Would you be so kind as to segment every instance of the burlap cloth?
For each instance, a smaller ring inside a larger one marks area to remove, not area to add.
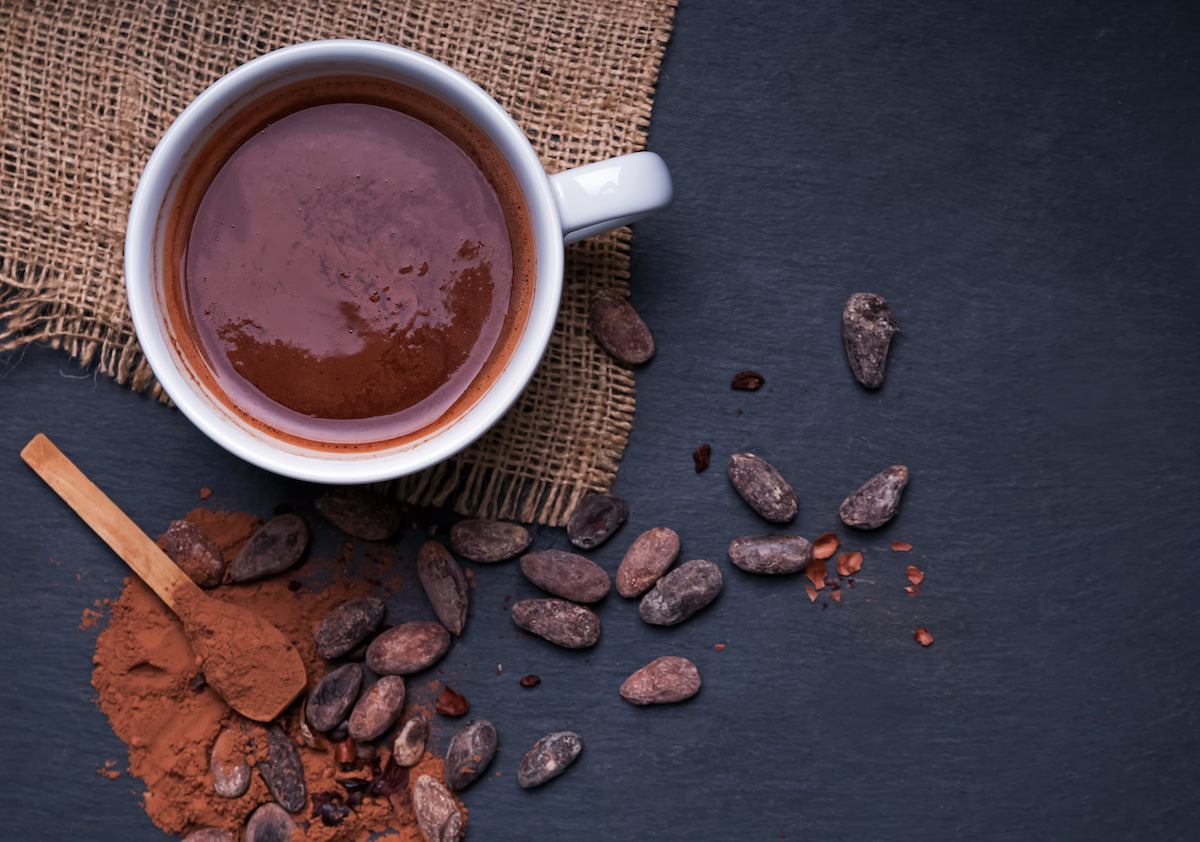
[[[226,3],[199,0],[0,3],[0,354],[33,342],[44,342],[136,389],[159,389],[138,347],[124,295],[122,253],[127,210],[141,170],[161,134],[189,101],[219,76],[257,55],[288,44],[321,38],[352,37],[393,43],[427,53],[473,78],[512,113],[552,172],[644,147],[659,64],[670,33],[675,0],[350,0]],[[587,489],[606,490],[613,482],[633,418],[635,395],[632,374],[608,358],[587,332],[586,305],[596,289],[628,290],[629,231],[621,230],[569,246],[563,308],[544,363],[519,402],[493,431],[453,460],[398,483],[397,494],[420,504],[450,505],[461,513],[561,525]]]

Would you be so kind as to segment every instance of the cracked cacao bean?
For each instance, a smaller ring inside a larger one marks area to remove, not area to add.
[[[450,791],[440,782],[428,775],[420,775],[412,789],[413,809],[421,831],[429,842],[459,842],[463,836],[463,827],[461,811]]]
[[[639,614],[645,622],[655,625],[671,626],[684,621],[698,612],[714,600],[722,589],[723,582],[719,567],[710,561],[698,559],[689,561],[663,576],[643,598],[639,607]]]
[[[894,465],[874,476],[842,503],[839,512],[842,520],[849,526],[862,529],[876,529],[893,518],[899,508],[903,492],[909,480],[909,472],[906,466]]]
[[[347,601],[335,607],[322,621],[315,634],[316,651],[326,659],[338,658],[351,651],[370,635],[382,622],[386,613],[385,602],[375,597],[365,597]]]
[[[494,756],[499,741],[495,726],[487,719],[478,719],[467,723],[453,736],[446,750],[444,768],[444,777],[446,784],[451,790],[458,791],[463,789],[482,775]]]
[[[653,356],[655,345],[651,332],[641,317],[626,298],[614,290],[602,290],[593,296],[589,308],[589,326],[592,333],[602,347],[617,361],[628,366],[640,365],[646,362]]]
[[[400,530],[404,519],[405,509],[399,502],[378,492],[360,487],[349,486],[329,489],[314,500],[315,508],[336,527],[347,534],[367,541],[387,541]]]
[[[623,499],[604,493],[588,491],[570,515],[566,529],[568,538],[572,544],[581,549],[588,550],[597,547],[614,534],[626,520],[628,516],[628,503]]]
[[[761,574],[789,574],[803,571],[813,559],[813,546],[808,540],[800,536],[780,535],[762,535],[734,538],[728,550],[731,561],[738,567],[749,572]]]
[[[786,523],[794,518],[798,509],[797,497],[792,488],[772,465],[752,453],[739,453],[731,456],[727,466],[727,474],[732,484],[742,498],[763,518],[774,523]]]
[[[590,647],[597,642],[600,632],[600,621],[596,614],[583,606],[555,598],[521,600],[514,603],[510,612],[515,625],[560,646],[573,649]]]
[[[293,513],[286,513],[270,519],[249,539],[230,564],[229,571],[231,579],[236,582],[247,582],[267,577],[291,568],[299,561],[308,544],[308,528],[302,517]]]
[[[583,747],[582,738],[572,731],[561,731],[549,734],[537,742],[523,758],[518,769],[518,783],[523,788],[535,788],[564,773],[580,754]]]
[[[615,579],[616,589],[621,596],[628,598],[640,596],[653,586],[666,572],[677,558],[680,548],[679,535],[669,527],[655,527],[641,534],[628,548],[618,568]]]
[[[384,675],[369,687],[357,701],[349,718],[348,727],[349,736],[356,741],[370,741],[382,735],[399,717],[405,700],[405,681],[400,675]]]
[[[417,563],[418,575],[424,590],[438,618],[449,632],[460,635],[465,627],[468,609],[468,584],[462,567],[441,544],[431,541],[422,545],[418,552]]]
[[[886,300],[873,293],[854,293],[847,301],[844,307],[842,319],[842,333],[845,350],[852,373],[858,382],[868,389],[879,389],[885,381],[887,357],[892,337],[900,328]]]
[[[393,743],[393,760],[400,765],[407,767],[414,766],[423,757],[429,732],[429,720],[420,716],[415,716],[406,721]]]
[[[220,550],[195,524],[185,520],[176,520],[171,522],[161,541],[162,547],[168,556],[198,585],[205,588],[211,588],[220,584],[225,571],[225,563]]]
[[[576,603],[593,603],[602,599],[609,591],[611,582],[606,571],[593,561],[577,554],[559,550],[549,549],[526,554],[521,558],[520,565],[523,575],[540,588],[556,596]]]
[[[366,665],[380,675],[405,675],[418,672],[432,665],[445,655],[451,645],[451,635],[440,623],[430,621],[415,621],[401,624],[385,631],[373,640],[366,652]]]
[[[451,548],[460,556],[477,563],[493,563],[511,558],[527,549],[531,543],[532,537],[527,529],[519,524],[487,519],[469,519],[454,523],[449,532]]]
[[[690,660],[676,656],[665,656],[656,659],[629,676],[620,687],[621,696],[632,703],[640,705],[674,703],[691,697],[699,691],[701,684],[700,672]]]

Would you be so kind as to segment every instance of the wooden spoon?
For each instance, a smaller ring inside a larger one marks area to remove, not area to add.
[[[21,452],[22,459],[34,469],[133,570],[180,618],[193,650],[201,662],[206,681],[236,711],[251,719],[264,722],[274,719],[299,695],[306,683],[305,667],[299,653],[281,632],[248,609],[207,596],[185,573],[60,451],[42,434],[37,434]]]

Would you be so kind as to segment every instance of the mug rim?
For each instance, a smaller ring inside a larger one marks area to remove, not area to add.
[[[182,110],[157,143],[139,179],[130,208],[126,232],[124,261],[126,294],[136,334],[147,361],[162,388],[183,414],[209,438],[239,458],[284,477],[329,484],[360,484],[403,477],[445,461],[484,435],[513,405],[533,377],[550,342],[560,306],[564,266],[564,235],[549,177],[524,132],[503,107],[471,79],[432,57],[395,44],[353,39],[329,39],[295,44],[258,56],[217,79]],[[509,361],[474,403],[445,424],[420,431],[395,445],[362,450],[318,450],[287,442],[252,427],[186,371],[161,300],[163,235],[173,198],[196,153],[227,119],[253,99],[295,81],[347,73],[371,75],[416,87],[451,107],[488,136],[509,165],[526,201],[535,254],[535,278],[529,312]]]

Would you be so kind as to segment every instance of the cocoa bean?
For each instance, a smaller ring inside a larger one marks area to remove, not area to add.
[[[220,550],[197,526],[187,520],[176,520],[171,522],[162,539],[162,547],[168,556],[198,585],[205,588],[213,588],[221,583],[225,569],[225,563]]]
[[[719,568],[710,561],[698,559],[687,562],[663,576],[643,598],[639,607],[639,614],[646,623],[668,626],[677,624],[689,618],[713,601],[722,589],[723,581]]]
[[[233,835],[228,831],[222,828],[213,827],[209,827],[194,831],[182,839],[182,842],[235,842]]]
[[[240,728],[226,728],[218,736],[214,743],[210,756],[210,770],[213,776],[213,787],[216,794],[223,798],[238,798],[248,790],[252,771],[244,756],[244,748],[245,732]]]
[[[403,707],[405,696],[405,681],[400,675],[384,675],[367,689],[355,705],[348,722],[349,737],[357,741],[370,741],[382,735],[398,718]]]
[[[728,463],[727,472],[729,479],[742,498],[763,518],[774,523],[786,523],[795,517],[798,507],[796,494],[775,468],[763,459],[751,453],[739,453],[731,456]]]
[[[569,541],[581,549],[592,549],[604,542],[624,523],[628,516],[628,505],[625,500],[608,494],[588,491],[570,515],[566,529]]]
[[[652,335],[644,321],[625,297],[613,290],[602,290],[593,296],[589,308],[589,326],[592,333],[602,347],[617,361],[628,366],[643,364],[653,356],[655,345]]]
[[[430,621],[415,621],[398,625],[382,633],[371,642],[366,654],[366,665],[380,675],[405,675],[421,671],[438,661],[448,651],[451,641],[450,633],[439,623]]]
[[[351,536],[370,541],[386,541],[398,532],[403,522],[405,509],[399,502],[378,492],[360,487],[347,486],[329,489],[316,498],[314,505],[321,514],[338,528]]]
[[[577,554],[553,549],[527,553],[521,559],[520,565],[522,573],[534,584],[554,595],[573,602],[582,603],[593,603],[602,599],[609,591],[611,583],[607,572],[593,561]]]
[[[736,566],[749,572],[761,574],[789,574],[803,571],[813,559],[813,544],[804,538],[799,536],[773,535],[747,536],[736,538],[730,544],[728,552],[731,560]]]
[[[420,775],[412,789],[413,807],[419,828],[429,842],[459,842],[463,836],[462,816],[458,804],[448,789],[435,779],[428,775]]]
[[[244,842],[290,842],[296,830],[295,823],[285,810],[275,803],[267,802],[255,809],[248,819],[245,831]]]
[[[308,697],[305,707],[306,719],[316,731],[327,732],[331,731],[343,722],[358,697],[363,678],[362,667],[356,663],[351,663],[328,672],[319,680]]]
[[[903,492],[909,480],[909,473],[907,467],[902,465],[894,465],[874,476],[842,503],[839,512],[842,520],[849,526],[862,529],[876,529],[893,518],[899,508]]]
[[[414,766],[423,757],[429,732],[429,722],[425,717],[415,716],[406,721],[393,744],[393,760],[400,765],[407,767]]]
[[[699,691],[701,684],[700,674],[694,664],[686,658],[675,656],[665,656],[656,659],[630,675],[620,687],[620,696],[635,704],[641,705],[673,703],[689,698]]]
[[[523,758],[518,768],[518,783],[523,788],[531,788],[539,786],[564,773],[580,754],[583,746],[582,740],[578,734],[570,731],[553,732],[538,741]]]
[[[377,628],[383,620],[386,613],[385,602],[372,596],[347,601],[335,607],[321,622],[315,634],[316,651],[326,659],[338,658],[351,651]]]
[[[842,318],[842,337],[849,365],[856,380],[866,388],[879,389],[885,381],[887,357],[892,337],[899,330],[899,326],[886,300],[873,293],[854,293],[845,303]]]
[[[521,628],[565,648],[585,648],[596,644],[600,633],[600,624],[598,616],[588,608],[560,599],[548,598],[522,600],[513,604],[510,613],[515,624]]]
[[[617,591],[621,596],[629,598],[640,596],[655,584],[673,564],[679,553],[680,541],[678,534],[668,527],[656,527],[641,534],[627,550],[618,568],[615,579]]]
[[[454,523],[449,532],[451,548],[462,557],[478,563],[493,563],[511,558],[527,549],[533,539],[525,527],[518,524],[486,519],[469,519]]]
[[[236,582],[245,582],[260,579],[287,570],[299,561],[308,544],[308,529],[302,517],[292,513],[286,513],[275,517],[265,523],[247,542],[231,562],[229,570],[231,579]]]
[[[497,732],[493,724],[484,718],[466,723],[452,738],[446,750],[444,766],[444,776],[446,784],[451,790],[460,791],[482,775],[494,756],[498,742]]]
[[[418,552],[417,565],[419,579],[436,615],[446,629],[455,634],[461,634],[466,622],[468,607],[468,585],[464,572],[459,564],[441,544],[431,541],[422,545]]]
[[[271,725],[267,730],[267,758],[259,762],[257,766],[259,772],[276,802],[289,813],[295,813],[303,807],[307,796],[304,771],[298,751],[278,725]]]

